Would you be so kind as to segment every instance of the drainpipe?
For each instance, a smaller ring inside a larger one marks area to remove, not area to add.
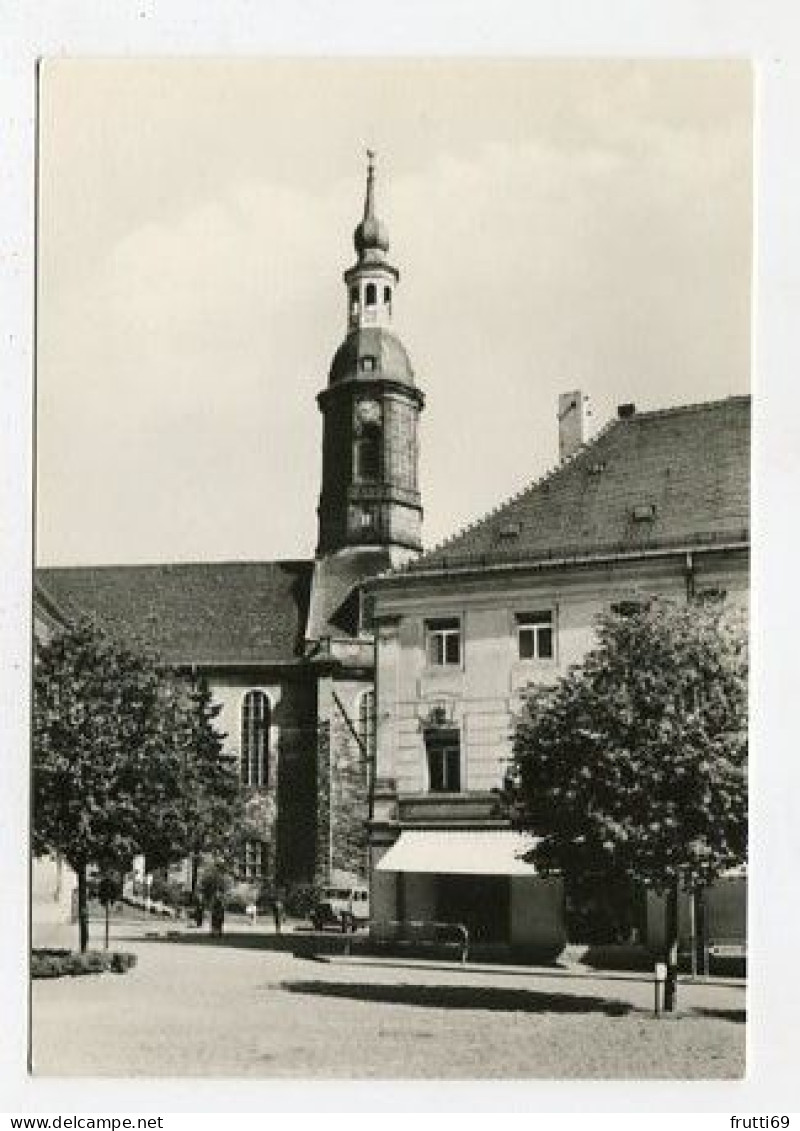
[[[371,823],[373,816],[375,767],[367,747],[335,690],[332,690],[332,696],[335,704],[342,716],[351,735],[355,741],[365,763],[369,777],[368,804],[368,819],[370,823],[370,835],[371,833]],[[373,723],[373,731],[376,725],[377,717],[377,698],[375,697],[376,708]],[[371,865],[368,857],[368,867]]]

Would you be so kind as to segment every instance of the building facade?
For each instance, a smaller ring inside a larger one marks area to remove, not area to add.
[[[478,939],[521,947],[556,948],[564,940],[556,890],[520,859],[527,845],[505,817],[499,796],[510,757],[513,720],[526,686],[552,681],[581,659],[594,642],[596,616],[614,604],[659,595],[685,600],[711,590],[746,606],[749,580],[749,397],[734,397],[724,401],[640,414],[629,404],[596,438],[585,444],[563,397],[559,407],[563,461],[557,468],[490,515],[396,573],[367,583],[375,604],[377,640],[377,771],[370,843],[375,916],[386,919],[459,917]]]

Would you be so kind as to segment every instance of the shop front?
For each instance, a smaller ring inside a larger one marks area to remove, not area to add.
[[[530,838],[509,829],[475,830],[453,829],[405,829],[378,862],[373,874],[372,923],[388,922],[457,923],[468,929],[471,952],[475,946],[505,947],[554,957],[565,945],[563,886],[559,877],[540,876],[526,857],[534,843]]]

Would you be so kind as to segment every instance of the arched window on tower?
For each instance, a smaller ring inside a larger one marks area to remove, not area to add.
[[[378,481],[381,476],[381,451],[380,428],[377,424],[364,424],[360,435],[355,442],[355,464],[356,478],[360,481]]]
[[[357,316],[359,308],[359,291],[357,286],[350,287],[350,314],[353,319]]]
[[[368,307],[377,305],[377,289],[374,283],[371,282],[366,285],[365,292],[365,303]]]
[[[271,718],[271,710],[269,698],[263,691],[252,690],[245,694],[242,704],[241,733],[241,782],[247,786],[266,787],[269,783],[269,734]]]

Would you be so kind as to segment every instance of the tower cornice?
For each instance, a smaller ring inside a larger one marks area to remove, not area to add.
[[[372,262],[360,261],[343,271],[343,281],[348,284],[366,275],[378,276],[383,275],[391,275],[395,282],[399,282],[400,272],[398,268],[386,261]]]
[[[372,396],[395,395],[414,402],[419,409],[423,409],[425,402],[425,395],[418,387],[390,378],[372,378],[368,379],[354,376],[322,390],[317,394],[317,403],[322,411],[332,399],[339,399],[344,391],[348,391],[355,395]]]

